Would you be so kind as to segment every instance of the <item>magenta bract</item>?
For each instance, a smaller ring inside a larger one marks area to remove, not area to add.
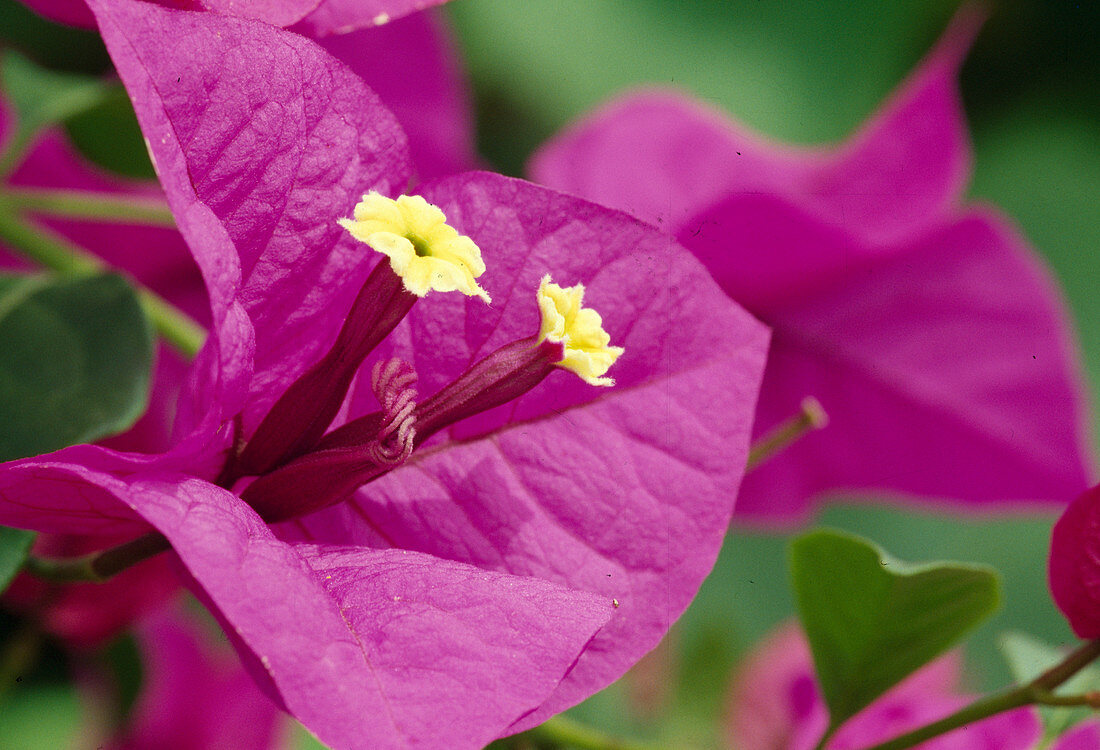
[[[136,628],[137,641],[142,655],[143,686],[128,722],[105,747],[109,750],[152,750],[156,748],[233,748],[237,750],[272,750],[291,746],[280,738],[287,728],[279,711],[256,687],[227,644],[213,640],[193,614],[189,614],[181,607],[166,607],[144,619]]]
[[[1100,533],[1100,487],[1094,487],[1081,495],[1071,503],[1053,528],[1049,565],[1049,584],[1054,600],[1068,620],[1075,633],[1082,638],[1100,638]]]
[[[773,342],[756,422],[757,437],[790,417],[806,395],[819,398],[830,418],[829,426],[803,439],[747,476],[737,507],[740,520],[772,524],[802,521],[820,493],[885,493],[949,501],[966,510],[1026,502],[1064,503],[1087,486],[1091,475],[1082,370],[1063,301],[1048,271],[1010,222],[991,208],[960,205],[970,156],[954,77],[981,19],[972,9],[964,9],[934,50],[877,114],[846,143],[831,149],[802,149],[769,143],[710,108],[676,92],[641,92],[612,103],[552,141],[533,160],[530,171],[539,182],[627,210],[664,228],[701,259],[721,286],[773,328]]]
[[[562,284],[585,284],[585,303],[600,311],[612,341],[626,350],[615,365],[616,388],[597,389],[558,367],[517,398],[442,429],[404,462],[329,510],[270,527],[237,493],[215,483],[235,446],[248,440],[281,394],[329,350],[377,256],[336,225],[369,190],[393,197],[408,184],[411,168],[405,137],[396,121],[361,80],[311,41],[261,23],[122,0],[93,0],[101,31],[131,97],[176,221],[195,256],[209,291],[212,333],[192,369],[171,450],[146,456],[84,445],[0,468],[0,523],[57,531],[139,534],[154,528],[169,539],[194,590],[221,620],[260,686],[322,739],[336,747],[480,746],[494,738],[535,724],[608,684],[655,644],[688,603],[717,555],[740,483],[768,338],[766,329],[719,290],[696,259],[658,231],[625,214],[524,182],[486,173],[461,174],[426,183],[418,191],[479,246],[488,270],[480,279],[494,303],[436,292],[421,300],[366,362],[402,360],[416,373],[418,392],[429,398],[491,352],[540,331],[535,292],[547,272]],[[379,410],[373,392],[361,377],[333,426]]]
[[[297,24],[297,30],[310,36],[321,36],[347,33],[358,29],[380,26],[405,15],[441,4],[448,0],[150,0],[163,6],[191,10],[207,10],[243,18],[259,20],[275,25],[285,27]],[[96,27],[96,19],[85,0],[22,0],[26,5],[47,18],[66,24],[88,28]]]

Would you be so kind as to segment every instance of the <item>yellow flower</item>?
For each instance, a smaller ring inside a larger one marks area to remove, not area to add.
[[[564,289],[552,283],[549,274],[542,279],[537,294],[541,317],[540,331],[538,341],[548,340],[562,344],[564,357],[557,365],[573,372],[592,385],[607,386],[614,385],[614,379],[603,376],[624,351],[622,347],[609,346],[610,336],[603,330],[601,317],[594,309],[582,307],[584,288],[581,284]]]
[[[401,196],[394,200],[373,191],[364,196],[354,209],[354,220],[340,219],[339,223],[357,239],[389,257],[392,270],[402,278],[406,291],[421,297],[432,291],[460,291],[469,296],[479,296],[488,304],[491,297],[474,281],[486,271],[480,250],[474,242],[446,223],[446,218],[442,211],[419,196]]]

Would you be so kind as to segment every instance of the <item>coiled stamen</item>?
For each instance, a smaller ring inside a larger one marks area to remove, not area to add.
[[[372,390],[382,407],[383,417],[379,427],[376,442],[368,448],[372,458],[382,465],[395,466],[404,462],[411,454],[414,447],[416,418],[415,413],[417,392],[415,388],[417,377],[411,366],[402,360],[394,358],[374,365],[371,374],[371,384]]]

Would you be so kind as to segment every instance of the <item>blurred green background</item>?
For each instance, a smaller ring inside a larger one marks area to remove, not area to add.
[[[802,144],[837,141],[856,128],[929,49],[959,4],[953,0],[820,0],[810,3],[763,0],[455,0],[447,6],[468,71],[477,108],[480,150],[497,170],[519,175],[530,152],[564,125],[625,88],[645,84],[675,85],[713,102],[766,135]],[[1100,28],[1100,5],[1036,0],[1003,0],[990,7],[991,16],[963,70],[962,85],[975,151],[972,198],[993,202],[1012,215],[1060,277],[1078,324],[1094,394],[1100,390],[1100,268],[1093,256],[1100,237],[1100,50],[1094,41]],[[707,745],[716,741],[730,674],[739,655],[770,628],[792,614],[781,536],[734,531],[693,607],[635,680],[614,686],[573,711],[575,718],[627,735]],[[981,629],[968,646],[970,684],[977,689],[1004,685],[1010,676],[994,645],[1000,631],[1019,628],[1058,644],[1072,638],[1046,591],[1045,562],[1051,517],[964,519],[907,512],[872,503],[830,507],[819,521],[869,536],[899,557],[912,560],[951,559],[989,562],[1005,574],[1005,605],[1000,615]],[[78,725],[79,706],[47,663],[32,684],[10,697],[0,714],[0,736],[5,747],[53,748]],[[0,0],[0,40],[53,67],[99,72],[109,65],[96,36],[43,23],[13,0]],[[111,106],[69,125],[76,142],[128,174],[149,168],[131,122],[132,149],[94,150],[102,132],[117,133],[130,116],[121,96]],[[45,716],[56,735],[43,737]]]

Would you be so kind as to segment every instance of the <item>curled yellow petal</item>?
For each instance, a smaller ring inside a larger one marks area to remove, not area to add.
[[[610,335],[602,328],[602,318],[594,309],[582,307],[584,288],[581,284],[566,288],[553,284],[548,274],[541,281],[537,294],[541,317],[539,342],[547,340],[563,344],[563,358],[557,365],[573,372],[592,385],[605,386],[614,385],[614,379],[603,376],[624,351],[622,347],[610,346]]]
[[[489,294],[474,281],[486,271],[479,247],[468,237],[460,234],[448,224],[442,211],[419,196],[401,196],[394,200],[372,191],[364,196],[354,209],[353,219],[340,219],[339,223],[357,239],[389,257],[392,270],[402,278],[406,290],[418,296],[424,296],[430,291],[459,291],[469,296],[480,296],[486,303],[490,302]]]

